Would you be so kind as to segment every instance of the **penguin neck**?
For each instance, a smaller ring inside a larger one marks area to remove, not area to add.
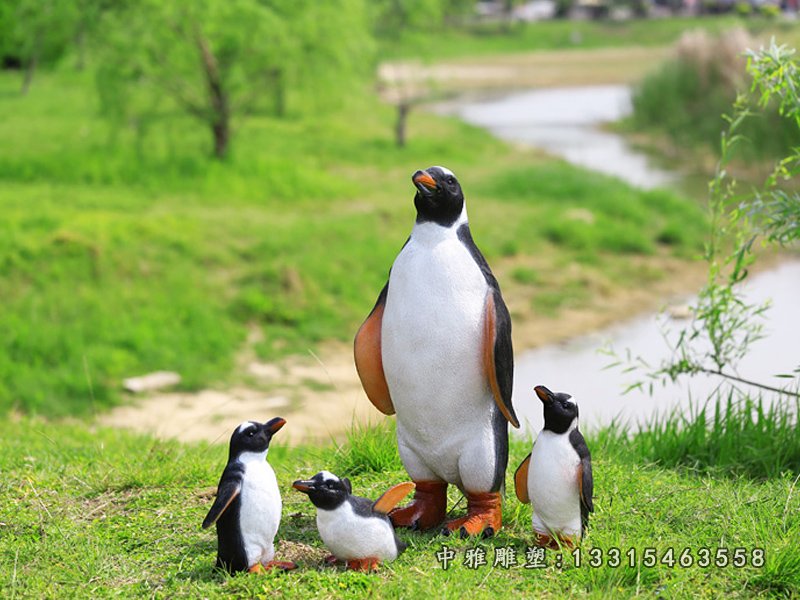
[[[336,496],[324,496],[320,497],[314,498],[312,500],[318,511],[318,512],[329,513],[336,510],[348,502],[348,497]]]
[[[569,434],[578,427],[578,418],[575,417],[567,424],[561,420],[553,422],[546,419],[543,431],[549,431],[555,434]]]
[[[249,451],[241,452],[237,457],[238,462],[242,463],[243,465],[248,466],[252,464],[266,464],[266,458],[268,453],[268,449],[261,452],[253,452]]]
[[[458,230],[463,226],[469,227],[466,204],[464,204],[460,213],[456,220],[444,225],[434,221],[417,219],[412,229],[411,235],[411,239],[418,243],[425,245],[435,245],[443,241],[451,238],[458,239]]]

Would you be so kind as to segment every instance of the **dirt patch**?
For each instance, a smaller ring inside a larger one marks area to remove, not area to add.
[[[375,410],[363,394],[352,359],[352,351],[343,344],[328,344],[321,349],[319,354],[289,358],[276,363],[248,362],[240,372],[240,378],[248,380],[248,384],[226,389],[209,389],[194,393],[178,392],[155,393],[142,398],[133,399],[131,404],[119,407],[98,418],[98,423],[105,426],[124,427],[166,438],[175,438],[185,442],[204,441],[226,443],[234,427],[245,420],[265,421],[275,416],[287,418],[288,425],[279,435],[284,443],[295,444],[318,441],[328,441],[341,435],[352,422],[369,422],[370,417],[378,417]]]
[[[264,421],[275,416],[287,418],[287,427],[279,433],[283,442],[292,445],[341,440],[354,423],[374,423],[385,417],[372,406],[362,390],[354,365],[351,345],[342,343],[326,343],[315,353],[290,357],[275,363],[260,362],[252,349],[260,339],[260,331],[254,328],[238,358],[236,379],[244,383],[225,389],[209,389],[194,393],[180,392],[155,393],[148,396],[132,398],[131,402],[98,417],[98,423],[105,426],[128,428],[160,437],[190,442],[203,441],[226,443],[234,427],[243,421],[252,419]],[[552,316],[537,314],[531,302],[537,287],[515,283],[508,273],[521,263],[531,265],[531,257],[498,260],[493,266],[503,286],[505,298],[513,317],[514,346],[516,353],[597,330],[617,321],[662,308],[666,304],[696,290],[705,280],[705,265],[667,257],[633,258],[634,268],[659,273],[650,284],[627,289],[609,284],[601,279],[588,282],[591,295],[584,306],[562,308]],[[558,277],[562,272],[557,270],[548,276]]]
[[[641,79],[648,71],[667,57],[670,51],[668,47],[627,47],[577,50],[544,51],[443,61],[430,65],[410,61],[385,63],[379,67],[378,75],[387,101],[394,102],[400,97],[422,97],[435,93],[461,92],[469,90],[509,89],[633,83]]]

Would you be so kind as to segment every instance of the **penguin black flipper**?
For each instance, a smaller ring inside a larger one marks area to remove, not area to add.
[[[392,487],[383,494],[372,504],[372,511],[382,514],[388,514],[406,496],[417,486],[412,482],[403,482]]]
[[[373,309],[356,334],[354,344],[354,351],[356,368],[363,387],[369,399],[378,410],[387,415],[393,415],[395,411],[385,377],[383,366],[381,346],[381,333],[382,321],[388,290],[388,280],[379,296]]]
[[[525,504],[529,504],[530,500],[528,488],[528,476],[531,457],[533,453],[529,453],[523,461],[521,462],[514,475],[515,491],[516,495],[520,502]]]
[[[594,511],[593,500],[593,479],[590,452],[584,438],[578,429],[574,429],[569,436],[569,440],[581,460],[578,470],[577,481],[580,493],[580,500],[582,529],[584,533],[588,525],[588,521],[589,513]]]
[[[216,499],[203,522],[202,528],[205,529],[216,523],[218,520],[240,494],[242,486],[243,469],[238,462],[233,465],[228,465],[224,471],[220,480],[218,487]]]
[[[484,257],[473,241],[469,227],[466,223],[459,227],[457,234],[459,239],[468,250],[479,267],[490,290],[486,300],[484,320],[483,363],[487,378],[498,408],[509,423],[516,428],[521,427],[511,401],[513,385],[513,350],[511,336],[511,321],[509,312],[502,297],[499,285]]]
[[[510,316],[506,306],[498,290],[491,290],[487,298],[484,321],[484,365],[495,400],[499,409],[508,422],[516,428],[521,427],[514,410],[511,399],[513,384],[513,351],[511,341],[511,327]]]

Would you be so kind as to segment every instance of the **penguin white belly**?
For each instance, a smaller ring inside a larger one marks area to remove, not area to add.
[[[416,225],[411,238],[393,264],[382,322],[381,349],[385,376],[397,416],[398,445],[401,458],[410,475],[422,479],[433,476],[462,487],[459,459],[466,453],[471,464],[469,471],[485,478],[477,487],[490,487],[494,472],[495,443],[492,422],[494,403],[482,366],[483,318],[489,288],[479,267],[453,230],[446,230],[435,224]]]
[[[273,559],[274,555],[273,541],[279,527],[282,505],[276,477],[272,468],[265,460],[246,461],[240,498],[240,527],[242,539],[249,567],[258,562],[267,562]]]
[[[569,440],[569,433],[557,434],[544,429],[539,435],[532,449],[528,475],[528,490],[533,510],[533,527],[535,531],[545,534],[560,533],[566,536],[581,536],[580,494],[577,479],[580,459]]]
[[[364,517],[356,514],[349,502],[345,502],[334,510],[317,509],[317,526],[322,540],[334,556],[341,560],[347,560],[369,558],[377,558],[383,561],[393,561],[398,555],[393,529],[389,522],[384,519]]]

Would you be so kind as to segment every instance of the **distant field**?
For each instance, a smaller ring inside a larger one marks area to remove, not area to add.
[[[792,22],[760,18],[741,18],[734,16],[708,16],[704,17],[676,17],[657,19],[637,19],[622,21],[582,21],[556,20],[506,26],[494,24],[464,29],[450,29],[409,32],[403,39],[384,39],[380,49],[384,59],[422,58],[430,62],[447,59],[549,50],[584,49],[635,46],[665,46],[677,40],[686,29],[701,28],[714,32],[738,26],[744,27],[757,34],[796,35],[797,26]]]
[[[258,115],[238,125],[231,158],[223,164],[208,159],[208,133],[179,114],[167,114],[132,131],[113,132],[98,117],[92,74],[63,71],[38,75],[27,98],[18,95],[19,77],[0,73],[0,298],[0,408],[50,415],[85,414],[117,402],[121,378],[158,369],[178,370],[188,390],[231,379],[234,355],[251,327],[264,331],[256,352],[269,359],[313,348],[326,339],[348,340],[371,305],[413,221],[411,172],[432,164],[446,164],[459,174],[467,194],[474,235],[510,292],[519,320],[531,313],[555,315],[564,307],[589,306],[614,290],[639,287],[665,277],[660,260],[696,257],[704,232],[703,212],[693,201],[664,192],[638,192],[619,183],[501,143],[476,128],[419,112],[411,114],[409,146],[399,150],[392,142],[393,112],[365,89],[344,106],[313,117],[292,115],[282,120]]]
[[[410,146],[398,150],[391,142],[391,111],[365,95],[344,112],[307,119],[253,118],[242,127],[229,163],[217,164],[204,156],[205,133],[178,116],[154,127],[137,154],[135,139],[113,138],[95,118],[90,83],[56,75],[39,78],[27,99],[16,95],[17,80],[6,74],[0,80],[0,134],[6,142],[0,149],[0,265],[0,295],[5,303],[0,319],[0,406],[47,414],[81,413],[113,403],[122,377],[157,369],[176,369],[190,388],[226,378],[249,323],[263,328],[265,340],[257,350],[265,358],[300,351],[325,339],[348,339],[374,299],[413,221],[411,174],[417,168],[445,162],[460,175],[468,195],[476,238],[490,259],[545,253],[558,263],[576,259],[608,277],[610,284],[637,285],[637,274],[628,272],[621,281],[612,274],[625,255],[667,252],[689,257],[700,246],[703,215],[695,203],[663,192],[637,193],[622,184],[509,148],[476,129],[420,113],[412,117]],[[553,288],[585,286],[579,281],[541,281],[531,289],[531,303],[552,295]],[[580,206],[596,212],[592,224],[565,214]]]

